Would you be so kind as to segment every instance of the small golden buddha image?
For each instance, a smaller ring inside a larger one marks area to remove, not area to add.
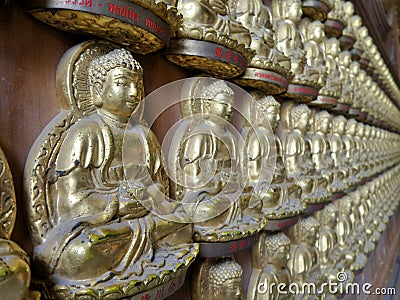
[[[333,181],[331,187],[333,193],[338,192],[344,191],[347,187],[345,182],[345,178],[348,172],[346,164],[344,163],[345,159],[345,151],[343,142],[342,137],[345,132],[346,126],[346,118],[340,115],[332,118],[332,130],[328,136],[328,140],[330,152],[330,157],[332,160],[334,175]]]
[[[332,282],[337,282],[337,274],[344,271],[347,275],[346,283],[354,281],[354,275],[350,269],[350,261],[347,261],[345,257],[346,253],[341,251],[338,246],[338,239],[337,230],[339,215],[339,210],[333,202],[324,207],[321,211],[316,212],[315,215],[321,225],[319,233],[319,237],[316,243],[319,252],[321,272]]]
[[[172,193],[176,199],[182,203],[195,226],[194,240],[203,242],[230,241],[253,235],[264,227],[266,223],[265,217],[260,213],[252,213],[248,214],[244,211],[247,206],[246,201],[242,196],[245,180],[240,163],[243,148],[239,133],[230,122],[232,118],[235,98],[234,85],[230,84],[223,80],[203,77],[199,77],[191,83],[191,98],[180,102],[183,121],[173,138],[174,152],[178,154],[170,167],[177,181],[173,184]],[[265,162],[267,153],[265,152],[259,158]],[[249,164],[253,163],[250,159]]]
[[[298,215],[304,210],[304,205],[297,201],[289,200],[286,189],[286,175],[284,163],[284,157],[281,139],[271,130],[276,130],[279,124],[280,118],[280,103],[275,100],[273,96],[268,96],[260,91],[255,90],[250,92],[255,100],[249,103],[249,122],[244,118],[243,122],[245,125],[242,131],[243,138],[245,142],[246,152],[243,162],[243,173],[248,175],[247,187],[245,189],[246,192],[251,194],[252,201],[260,203],[262,212],[269,220],[286,218]],[[274,161],[271,155],[277,155]]]
[[[28,254],[16,243],[10,240],[15,223],[17,211],[17,205],[12,174],[6,156],[0,147],[0,190],[1,194],[0,199],[1,206],[0,217],[1,226],[0,227],[0,294],[3,299],[15,299],[36,300],[40,299],[40,293],[35,291],[30,291],[31,276],[30,261]]]
[[[222,258],[209,258],[202,262],[197,262],[194,271],[193,275],[191,296],[193,300],[215,300],[245,300],[242,289],[242,274],[243,272],[241,266],[235,261],[233,257],[224,257]]]
[[[341,35],[346,23],[345,19],[344,6],[344,0],[333,0],[333,5],[332,9],[328,12],[327,19],[325,22],[325,31],[328,37],[332,37],[337,38]]]
[[[341,91],[340,72],[339,65],[337,61],[340,51],[340,46],[339,41],[335,38],[324,39],[323,46],[325,55],[326,77],[326,82],[324,86],[320,89],[320,94],[332,97],[337,99],[340,98]]]
[[[315,178],[316,185],[315,190],[319,197],[325,200],[330,199],[332,190],[331,186],[333,182],[333,172],[331,171],[332,161],[330,157],[330,148],[327,140],[327,136],[332,126],[332,116],[327,111],[323,110],[318,112],[314,111],[314,117],[310,120],[311,122],[310,130],[307,135],[307,141],[310,147],[311,157],[315,170],[314,175],[318,178]]]
[[[298,30],[297,25],[302,16],[302,2],[299,0],[292,1],[286,0],[274,0],[272,4],[272,12],[274,20],[273,26],[275,33],[275,44],[277,49],[290,59],[291,63],[291,70],[294,75],[299,78],[303,76],[304,68],[306,61],[305,54],[303,48],[303,42],[300,31]]]
[[[290,256],[290,239],[282,232],[270,234],[263,232],[259,238],[258,244],[252,248],[252,263],[253,269],[250,280],[248,290],[247,299],[261,300],[272,299],[290,299],[290,294],[288,293],[288,289],[291,282],[291,276],[287,266]],[[285,285],[286,289],[283,289],[283,293],[279,293],[277,288],[280,283]]]
[[[350,1],[345,1],[343,5],[344,18],[343,18],[345,23],[345,27],[339,39],[341,42],[341,48],[344,50],[350,50],[353,46],[356,40],[356,30],[362,25],[361,18],[357,15],[354,14],[354,6],[352,2]]]
[[[353,90],[351,82],[350,74],[351,54],[349,51],[345,50],[339,53],[339,57],[338,58],[340,74],[341,87],[342,87],[340,96],[339,101],[339,103],[346,106],[350,106],[352,102],[353,96]],[[343,109],[345,113],[348,111],[349,107],[345,108],[343,108]]]
[[[354,137],[355,137],[357,128],[357,121],[354,119],[349,119],[346,123],[346,129],[345,133],[342,137],[342,139],[345,151],[345,155],[347,162],[349,172],[347,177],[346,182],[349,187],[357,185],[359,181],[357,177],[357,166],[359,152],[358,154],[357,150]]]
[[[301,196],[299,200],[305,203],[310,204],[321,202],[326,200],[323,191],[320,187],[325,180],[315,175],[315,167],[311,155],[309,144],[306,139],[309,128],[311,116],[311,111],[306,104],[295,105],[293,102],[287,102],[283,104],[280,136],[283,142],[283,146],[285,155],[285,168],[287,173],[289,193],[297,185],[301,190]]]
[[[352,205],[353,207],[352,199],[349,195],[345,195],[345,196],[335,201],[334,203],[337,207],[339,211],[338,220],[336,227],[337,229],[338,244],[339,253],[343,253],[346,255],[342,261],[344,266],[349,266],[352,271],[357,272],[361,270],[366,265],[367,261],[367,257],[364,253],[364,246],[365,244],[363,240],[361,241],[357,235],[356,231],[354,230],[351,216],[352,212]]]
[[[319,237],[320,224],[316,218],[311,216],[307,217],[301,218],[297,224],[289,229],[289,233],[292,243],[290,253],[290,259],[288,263],[288,267],[291,273],[292,281],[300,285],[300,286],[305,283],[314,283],[318,287],[328,279],[321,273],[320,269],[319,252],[315,245]],[[308,295],[298,295],[299,299]]]
[[[249,46],[251,42],[250,32],[239,22],[235,20],[235,8],[231,5],[230,0],[212,0],[207,2],[196,0],[177,0],[176,3],[178,10],[183,16],[183,23],[177,33],[178,37],[189,37],[208,40],[207,35],[216,35],[212,38],[217,39],[217,36],[223,34],[236,39],[243,44]]]
[[[287,90],[288,78],[291,78],[290,69],[290,60],[281,52],[275,47],[275,41],[274,32],[272,24],[272,16],[268,6],[264,5],[261,0],[254,0],[250,1],[244,0],[236,1],[236,19],[251,32],[251,49],[255,50],[256,54],[248,65],[244,75],[234,79],[234,83],[247,87],[256,88],[271,94],[279,94]]]
[[[350,216],[352,222],[352,226],[354,231],[355,241],[357,243],[361,246],[361,251],[368,255],[375,250],[376,246],[370,238],[373,232],[368,226],[367,221],[366,215],[367,211],[366,212],[367,207],[363,203],[363,199],[361,191],[355,190],[350,194],[352,201],[352,208]]]
[[[324,25],[320,21],[316,20],[312,21],[311,19],[307,18],[303,18],[300,22],[299,27],[303,35],[304,41],[304,46],[305,56],[307,60],[307,64],[305,68],[305,76],[310,80],[319,83],[322,88],[326,83],[326,75],[327,77],[325,62],[325,56],[324,49],[321,47],[325,38]]]
[[[57,73],[57,91],[63,102],[61,112],[42,132],[32,148],[26,164],[25,175],[25,187],[29,228],[34,247],[33,258],[36,267],[56,299],[74,299],[78,297],[97,297],[101,294],[113,300],[137,294],[150,289],[179,275],[178,269],[184,271],[193,260],[198,252],[198,245],[192,243],[193,225],[170,222],[151,213],[141,204],[140,199],[144,199],[156,206],[168,195],[169,182],[161,163],[161,151],[156,137],[146,126],[140,116],[134,115],[133,123],[128,120],[144,98],[143,69],[127,50],[106,42],[96,41],[87,41],[68,50],[59,62]],[[123,149],[124,140],[128,140],[131,147]]]

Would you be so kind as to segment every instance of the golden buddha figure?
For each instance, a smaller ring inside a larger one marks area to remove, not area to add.
[[[333,181],[331,187],[332,193],[338,192],[343,192],[346,188],[345,178],[348,172],[347,167],[345,163],[345,152],[344,145],[342,139],[346,129],[346,121],[345,117],[339,115],[332,119],[332,130],[328,137],[329,146],[330,152],[330,156],[332,160],[333,169],[334,175]]]
[[[270,48],[272,48],[274,43],[273,39],[272,24],[272,17],[268,7],[263,4],[261,0],[255,0],[247,1],[241,0],[236,2],[236,20],[251,32],[251,40],[250,47],[256,51],[256,55],[249,64],[249,66],[262,67],[267,63],[266,59],[269,55]]]
[[[305,67],[305,77],[315,82],[319,82],[320,88],[326,84],[326,77],[325,54],[323,48],[321,47],[323,42],[325,38],[324,26],[319,20],[313,21],[308,18],[303,18],[300,22],[299,27],[303,35],[304,39],[304,47],[305,55],[307,63]]]
[[[195,69],[215,76],[221,78],[232,78],[243,74],[246,69],[247,65],[255,55],[255,51],[250,48],[251,40],[251,36],[249,30],[236,20],[236,1],[230,0],[173,0],[169,3],[177,7],[178,12],[183,16],[183,21],[180,25],[174,37],[170,42],[165,55],[168,60],[180,66],[191,70]]]
[[[352,271],[356,272],[361,270],[365,266],[367,262],[367,257],[364,253],[364,249],[365,241],[358,238],[355,230],[354,230],[352,221],[351,217],[353,204],[351,196],[345,194],[345,196],[335,201],[334,203],[337,207],[339,211],[338,220],[336,225],[338,242],[337,244],[338,252],[346,254],[342,262],[345,268],[349,267]]]
[[[244,213],[246,205],[242,203],[242,192],[244,188],[244,180],[240,164],[239,137],[235,136],[235,130],[230,122],[233,113],[232,109],[235,98],[234,92],[225,81],[211,78],[201,77],[190,84],[191,98],[181,102],[181,111],[185,121],[180,126],[178,132],[183,133],[174,135],[173,143],[177,149],[171,153],[178,153],[170,169],[176,173],[177,182],[172,191],[175,198],[182,202],[195,226],[194,240],[198,241],[209,242],[236,240],[254,234],[265,226],[266,220],[262,214]],[[249,161],[250,165],[258,163],[257,159],[264,160],[267,154],[263,148],[263,154],[257,158],[253,157],[255,161]],[[256,175],[250,172],[251,177]]]
[[[354,7],[353,3],[350,2],[352,1],[345,1],[343,5],[345,27],[339,39],[341,42],[341,48],[345,50],[350,50],[353,46],[356,39],[356,31],[362,24],[361,19],[358,15],[354,15]]]
[[[367,238],[374,243],[377,243],[381,236],[381,232],[378,230],[380,223],[380,217],[378,213],[373,213],[370,208],[375,208],[374,205],[374,188],[375,182],[370,182],[365,184],[360,187],[361,197],[359,208],[360,219],[363,226],[367,234]]]
[[[25,169],[25,193],[27,197],[28,222],[33,244],[33,259],[41,275],[56,299],[74,299],[78,297],[104,297],[115,299],[131,296],[151,289],[181,275],[195,258],[198,251],[198,245],[192,243],[193,228],[191,224],[175,223],[156,216],[141,204],[142,199],[156,207],[167,197],[169,183],[161,163],[161,150],[156,138],[138,114],[128,123],[134,110],[141,102],[144,96],[142,67],[127,50],[102,41],[87,41],[72,48],[64,54],[57,68],[57,90],[62,101],[62,109],[58,116],[44,129],[32,148]],[[125,141],[131,146],[122,151]]]
[[[315,245],[315,244],[319,237],[319,233],[320,225],[317,219],[311,216],[309,217],[300,218],[298,223],[289,229],[289,234],[292,241],[290,252],[290,258],[288,263],[288,267],[291,273],[292,282],[301,285],[305,283],[314,283],[318,288],[324,282],[326,282],[326,276],[323,275],[320,270],[319,253]],[[308,295],[302,295],[306,297]],[[301,299],[301,296],[297,297]]]
[[[11,234],[15,224],[17,209],[17,205],[13,181],[11,171],[4,153],[0,147],[0,188],[1,194],[0,201],[1,205],[0,218],[1,223],[0,232],[0,291],[2,299],[15,299],[36,300],[40,299],[40,293],[30,291],[29,288],[31,279],[30,260],[28,254],[16,243],[10,240]]]
[[[359,181],[357,177],[357,163],[359,159],[357,150],[354,138],[356,134],[357,126],[357,121],[353,119],[346,120],[347,121],[345,134],[342,137],[344,147],[348,173],[346,180],[346,184],[350,187],[357,185]]]
[[[288,290],[291,280],[291,276],[287,266],[290,256],[290,239],[282,232],[271,234],[264,232],[259,236],[258,244],[252,248],[252,263],[253,269],[248,288],[247,299],[261,300],[284,299],[291,299]],[[278,284],[285,284],[286,289],[282,290],[278,291]]]
[[[291,70],[295,77],[297,78],[303,77],[304,69],[306,62],[305,54],[303,48],[303,38],[297,26],[302,16],[302,2],[299,0],[292,1],[286,0],[274,0],[272,3],[272,11],[274,20],[273,24],[275,32],[275,44],[277,49],[290,59],[291,63]]]
[[[350,270],[350,266],[349,262],[345,260],[345,252],[341,252],[338,246],[338,239],[337,230],[339,215],[339,211],[335,204],[330,203],[321,210],[315,213],[315,216],[320,223],[319,237],[316,243],[319,252],[321,271],[331,282],[337,282],[337,274],[340,272],[346,272],[348,280],[352,282],[354,278],[354,274]]]
[[[358,62],[354,61],[352,61],[349,66],[349,71],[350,71],[349,75],[352,92],[352,99],[347,99],[350,100],[346,104],[350,106],[349,112],[347,112],[351,115],[357,116],[358,118],[358,115],[354,115],[354,111],[350,108],[356,108],[360,106],[358,105],[361,101],[361,96],[362,98],[359,77],[360,66]]]
[[[344,1],[342,0],[333,0],[333,5],[332,9],[328,12],[327,19],[325,22],[325,30],[328,37],[333,37],[337,38],[341,35],[343,30],[345,26],[345,22],[344,17],[345,16],[344,9]]]
[[[340,47],[339,42],[336,38],[330,38],[324,40],[323,44],[325,56],[326,75],[326,84],[321,88],[320,93],[322,95],[329,96],[337,99],[340,97],[341,91],[340,70],[338,62],[337,62],[340,51]]]
[[[367,27],[363,26],[358,27],[356,30],[355,37],[356,35],[356,40],[353,46],[353,49],[351,49],[351,52],[353,60],[358,61],[360,60],[364,51],[365,39],[369,36]]]
[[[248,186],[246,189],[252,193],[252,197],[259,197],[259,201],[262,206],[262,213],[270,220],[282,219],[298,215],[305,209],[304,204],[291,200],[287,199],[286,184],[286,177],[282,144],[280,138],[274,133],[269,130],[276,130],[279,124],[280,118],[280,103],[271,96],[268,96],[260,91],[253,91],[249,93],[254,97],[255,101],[252,102],[250,116],[255,116],[249,119],[251,124],[257,128],[257,133],[244,119],[244,124],[249,125],[244,127],[243,136],[246,144],[248,163],[242,163],[245,169],[242,173],[248,173]],[[267,155],[273,153],[271,147],[275,147],[275,163],[272,179],[271,176],[271,167],[263,165],[261,154],[264,153],[264,159],[268,159]],[[272,127],[266,126],[267,122]],[[254,187],[256,187],[257,193],[255,193]]]
[[[248,65],[244,75],[234,80],[235,83],[248,87],[259,89],[267,93],[275,94],[279,94],[287,90],[288,78],[291,78],[290,69],[290,60],[281,52],[275,47],[274,32],[272,24],[272,16],[268,7],[263,4],[262,0],[241,0],[236,2],[236,19],[251,32],[251,41],[250,48],[255,50],[256,54]]]
[[[195,0],[177,0],[176,3],[178,10],[183,16],[183,23],[178,31],[177,36],[183,38],[203,39],[205,40],[216,41],[223,35],[236,39],[240,43],[249,46],[251,42],[250,32],[239,22],[235,20],[235,9],[230,0],[209,0],[205,1]]]
[[[381,234],[386,230],[386,224],[389,220],[385,212],[385,207],[383,207],[381,193],[380,195],[379,190],[383,189],[383,177],[382,177],[368,183],[369,191],[368,195],[363,195],[368,207],[369,214],[368,217],[371,223],[372,222],[375,229],[374,233],[377,238],[379,234],[379,239]]]
[[[362,195],[359,190],[356,190],[351,193],[352,203],[352,210],[350,216],[352,222],[352,226],[354,231],[354,235],[357,243],[359,243],[362,248],[361,250],[367,255],[368,255],[375,250],[375,245],[370,239],[371,233],[370,229],[365,227],[366,222],[365,221],[366,208],[363,202]]]
[[[355,150],[357,154],[356,157],[357,159],[355,163],[357,167],[355,167],[358,180],[360,181],[365,178],[365,172],[363,172],[363,164],[366,162],[364,161],[365,155],[363,154],[367,153],[368,149],[364,149],[363,136],[364,138],[365,127],[363,123],[359,122],[358,122],[356,127],[356,131],[354,136],[354,140]]]
[[[202,262],[197,264],[193,276],[191,294],[192,300],[201,300],[205,299],[216,300],[245,300],[242,289],[242,274],[243,272],[241,266],[235,261],[233,257],[225,257],[223,258],[209,258]]]
[[[307,141],[309,144],[311,155],[311,159],[315,169],[314,175],[316,175],[314,192],[322,199],[327,200],[331,197],[331,186],[333,182],[332,161],[330,154],[329,144],[327,140],[327,135],[331,129],[332,125],[332,116],[326,111],[314,112],[314,117],[310,120],[312,124],[310,127],[311,130],[307,133]]]
[[[300,200],[305,203],[314,203],[320,201],[313,192],[314,180],[312,176],[314,167],[310,157],[307,158],[305,137],[309,127],[309,120],[311,116],[311,110],[304,104],[297,105],[293,102],[285,102],[282,107],[281,116],[282,114],[282,121],[279,129],[279,133],[283,146],[285,158],[285,166],[289,198],[291,199],[291,192],[300,189],[301,191],[301,196],[296,200]],[[294,197],[298,197],[296,193]]]
[[[353,95],[353,91],[351,82],[350,73],[351,55],[349,51],[345,50],[340,52],[338,59],[340,74],[340,79],[342,88],[338,104],[337,109],[342,111],[346,113],[350,108],[350,104],[352,103]]]

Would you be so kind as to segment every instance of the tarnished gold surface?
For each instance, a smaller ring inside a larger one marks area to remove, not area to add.
[[[33,258],[40,277],[46,281],[55,299],[74,299],[78,297],[86,297],[116,299],[137,294],[153,288],[182,274],[196,257],[198,246],[190,242],[194,228],[189,224],[177,224],[152,215],[138,200],[145,199],[155,206],[163,200],[168,191],[168,181],[161,164],[160,147],[154,135],[143,122],[140,115],[134,115],[134,123],[128,123],[131,114],[143,98],[143,70],[128,51],[106,42],[87,41],[68,50],[60,60],[57,72],[57,89],[62,102],[62,110],[42,132],[31,149],[25,168],[25,189],[28,225],[34,247]],[[122,145],[124,138],[132,142],[133,147],[122,158]]]
[[[287,266],[290,256],[290,239],[282,232],[271,234],[263,232],[259,238],[258,244],[254,246],[251,251],[252,263],[253,268],[248,286],[247,299],[261,300],[274,299],[291,299],[288,290],[291,280],[291,275]],[[284,288],[278,290],[278,284],[285,284]]]
[[[29,264],[29,257],[22,248],[10,239],[11,234],[14,226],[16,215],[16,200],[12,175],[6,157],[0,147],[0,190],[1,194],[0,199],[1,206],[0,223],[0,294],[3,299],[24,299],[35,300],[40,299],[40,293],[36,292],[31,292],[29,289],[31,278],[31,272]]]
[[[210,258],[203,261],[197,261],[195,265],[191,287],[191,296],[193,300],[239,300],[245,300],[242,289],[242,274],[243,272],[241,266],[235,261],[233,257],[225,257],[223,258],[216,258],[214,259]]]
[[[162,28],[148,19],[142,22],[147,23],[147,30],[136,24],[139,18],[143,18],[146,16],[140,16],[128,3],[123,7],[117,5],[117,4],[102,2],[97,3],[96,0],[81,1],[80,4],[76,3],[75,7],[60,9],[43,8],[30,10],[31,14],[36,18],[52,26],[63,30],[81,34],[88,34],[109,40],[124,46],[135,53],[146,54],[157,51],[165,47],[170,37],[160,38],[155,32],[164,30],[164,34],[168,35],[167,31],[174,33],[182,22],[182,17],[174,7],[169,7],[162,1],[149,0],[145,1],[132,0],[132,4],[148,9],[149,13],[153,14],[163,20],[169,28]],[[104,9],[104,14],[98,12],[84,11],[79,8],[91,8]],[[105,14],[112,12],[116,14],[114,18]],[[39,2],[35,7],[43,5]],[[69,0],[65,3],[72,3]]]

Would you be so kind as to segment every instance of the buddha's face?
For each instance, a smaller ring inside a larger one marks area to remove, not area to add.
[[[105,81],[103,84],[101,96],[102,103],[101,104],[101,108],[115,116],[123,118],[129,118],[134,110],[143,98],[144,91],[143,90],[143,81],[141,75],[124,68],[118,67],[109,71]]]
[[[327,221],[327,225],[331,227],[335,227],[337,222],[338,214],[338,212],[336,211],[332,211],[328,216]]]
[[[233,279],[228,279],[219,289],[219,294],[217,298],[221,300],[241,300],[243,299],[242,292],[242,283],[240,278],[231,278]]]
[[[331,123],[329,118],[322,118],[324,119],[320,122],[319,126],[319,130],[324,133],[328,133],[330,131],[331,127]]]
[[[233,102],[232,96],[226,93],[220,93],[216,95],[216,96],[212,101],[206,100],[205,99],[205,103],[206,107],[205,112],[219,117],[229,121],[232,115],[232,107],[231,103]]]
[[[281,266],[282,267],[286,267],[288,262],[290,258],[289,249],[289,245],[280,245],[276,251],[275,251],[271,260],[272,261],[277,265]]]
[[[299,1],[292,1],[287,9],[287,12],[286,17],[294,22],[298,22],[301,19],[302,15],[302,3]]]
[[[303,132],[307,131],[308,130],[309,122],[309,113],[305,112],[303,112],[300,117],[297,123],[296,125],[295,123],[296,128]]]
[[[339,41],[337,40],[331,40],[327,42],[327,47],[326,47],[328,55],[329,54],[330,54],[335,57],[339,55],[340,51]]]
[[[268,107],[265,111],[266,117],[272,128],[276,128],[279,124],[280,118],[280,110],[278,106],[268,106]]]
[[[357,125],[356,123],[352,123],[348,126],[348,130],[349,134],[354,135],[356,132]]]
[[[353,4],[349,1],[346,1],[344,5],[344,10],[347,16],[352,16],[354,13],[354,8]]]
[[[310,226],[312,227],[308,230],[305,230],[301,232],[301,240],[309,245],[314,245],[318,237],[318,227],[316,226]]]
[[[316,26],[315,25],[313,32],[314,40],[319,43],[323,41],[325,37],[325,34],[324,29],[322,23],[321,23]]]

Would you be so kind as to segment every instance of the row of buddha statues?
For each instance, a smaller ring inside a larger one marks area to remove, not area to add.
[[[137,1],[121,0],[121,5],[103,3],[99,0],[93,4],[92,0],[71,6],[67,0],[65,4],[33,2],[26,7],[35,17],[57,28],[75,32],[84,32],[107,39],[122,45],[136,53],[145,54],[165,48],[164,57],[181,67],[204,72],[212,76],[231,80],[242,87],[259,89],[268,94],[278,95],[284,99],[292,99],[335,111],[377,126],[392,129],[399,127],[400,112],[397,106],[400,102],[400,91],[360,16],[355,13],[352,1],[336,0],[273,0],[269,1],[255,0],[159,0]]]
[[[202,2],[181,0],[175,3],[183,16],[183,22],[176,36],[183,39],[192,38],[216,41],[215,36],[206,35],[210,31],[222,37],[229,36],[253,50],[255,54],[248,64],[244,75],[234,77],[232,81],[245,87],[258,88],[269,94],[280,94],[281,97],[294,99],[300,102],[310,102],[314,105],[335,110],[368,121],[377,120],[384,121],[387,126],[398,127],[397,122],[400,112],[394,103],[399,103],[399,90],[382,59],[366,27],[362,25],[361,17],[355,14],[353,4],[349,1],[311,1],[272,0],[272,10],[260,0],[250,1],[210,1],[209,5],[202,4]],[[323,4],[331,10],[322,17],[316,14],[302,16],[308,2]],[[215,73],[200,59],[198,65],[191,55],[188,60],[192,67],[211,73],[215,76],[230,78],[225,69],[218,69]],[[344,26],[340,32],[329,30],[328,21]],[[182,66],[182,56],[169,54],[166,57]],[[277,82],[271,83],[271,72],[278,78]],[[284,79],[288,80],[288,87],[281,83]],[[222,38],[225,45],[231,41]],[[224,6],[224,15],[220,10]],[[208,17],[211,13],[215,18]],[[204,18],[198,18],[202,14]]]
[[[59,61],[56,76],[57,99],[61,101],[61,111],[43,130],[34,143],[26,161],[24,176],[24,204],[26,221],[33,246],[32,271],[36,284],[32,289],[39,289],[43,299],[165,299],[181,287],[192,263],[192,299],[244,299],[241,277],[242,270],[232,255],[251,246],[253,272],[246,299],[278,299],[272,295],[258,295],[259,282],[313,282],[319,285],[328,280],[335,280],[338,271],[346,272],[351,280],[365,265],[368,254],[372,252],[398,202],[396,195],[400,178],[400,136],[393,132],[292,100],[279,101],[262,91],[253,89],[248,92],[230,82],[210,77],[192,77],[177,83],[178,93],[182,98],[177,104],[179,114],[168,117],[181,119],[174,130],[169,147],[173,154],[167,158],[158,136],[149,128],[144,93],[143,68],[126,49],[104,40],[88,40],[69,49]],[[39,299],[39,292],[29,292],[29,259],[22,249],[7,242],[1,248],[6,257],[3,261],[12,271],[5,271],[3,277],[24,287],[18,290],[13,282],[9,289],[13,299]],[[162,86],[160,95],[167,99],[173,88],[164,91]],[[6,261],[17,253],[20,260]],[[9,220],[10,213],[3,211],[3,217]],[[324,297],[336,297],[326,292]]]

